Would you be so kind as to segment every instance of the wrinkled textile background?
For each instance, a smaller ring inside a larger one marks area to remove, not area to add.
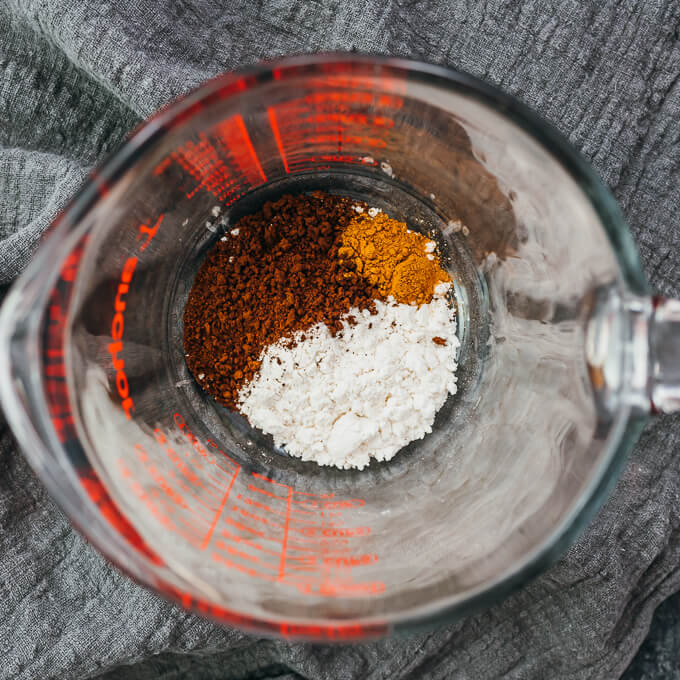
[[[117,146],[127,131],[166,102],[221,71],[284,53],[338,49],[411,55],[465,69],[520,97],[555,124],[595,166],[620,202],[638,242],[647,273],[658,293],[680,296],[680,4],[671,0],[514,1],[510,0],[415,2],[407,0],[0,0],[0,284],[10,283],[25,265],[42,231],[79,185],[89,168]],[[110,567],[69,525],[25,463],[4,425],[0,442],[0,677],[29,679],[64,678],[180,678],[249,678],[399,679],[426,678],[616,678],[623,672],[645,635],[655,607],[680,587],[680,418],[663,417],[647,428],[613,496],[591,527],[555,568],[494,609],[428,635],[347,648],[269,642],[209,624],[158,599]]]

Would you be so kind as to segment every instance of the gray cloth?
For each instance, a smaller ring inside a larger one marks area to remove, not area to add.
[[[595,166],[620,201],[639,245],[646,270],[657,292],[680,296],[680,4],[672,0],[510,1],[412,2],[408,0],[272,0],[1,0],[0,15],[0,283],[10,282],[21,270],[45,227],[81,182],[89,168],[109,152],[135,124],[171,99],[219,72],[283,53],[339,49],[411,55],[465,69],[520,97],[561,129]],[[587,532],[556,567],[493,609],[429,634],[351,647],[314,646],[263,640],[214,625],[170,605],[134,584],[104,561],[69,525],[25,463],[5,427],[0,438],[0,677],[29,679],[62,678],[235,678],[258,677],[351,679],[462,678],[618,678],[644,638],[655,606],[680,587],[680,419],[667,416],[648,426],[612,497]]]

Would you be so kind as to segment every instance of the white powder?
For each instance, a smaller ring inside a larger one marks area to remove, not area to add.
[[[235,228],[231,230],[230,233],[232,236],[236,236],[239,235],[240,231],[240,229],[239,228]]]
[[[376,302],[377,315],[355,309],[350,312],[358,322],[354,327],[344,322],[344,330],[334,338],[323,323],[296,336],[297,344],[292,350],[279,343],[269,346],[262,354],[260,372],[239,392],[239,407],[253,425],[273,435],[276,445],[283,446],[292,455],[324,465],[363,469],[373,457],[380,461],[389,460],[404,446],[430,432],[436,413],[450,393],[456,393],[456,350],[459,345],[453,311],[443,295],[451,284],[443,284],[430,304],[421,306]],[[445,339],[446,345],[434,343],[433,337]]]
[[[424,249],[426,253],[433,253],[436,248],[436,244],[434,241],[430,240],[425,243]]]
[[[367,210],[369,216],[373,218],[377,216],[382,210],[376,207],[372,207]]]
[[[392,168],[388,161],[384,161],[380,163],[380,167],[382,171],[390,177],[394,177],[394,173]]]

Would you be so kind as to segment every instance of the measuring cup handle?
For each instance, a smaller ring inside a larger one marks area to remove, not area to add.
[[[649,395],[652,412],[670,413],[680,411],[680,300],[655,297],[651,300],[651,312],[648,324],[648,341],[649,345],[648,368],[648,377]]]

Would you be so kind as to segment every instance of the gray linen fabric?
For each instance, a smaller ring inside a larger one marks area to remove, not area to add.
[[[647,273],[658,292],[680,296],[680,4],[671,0],[526,1],[286,0],[0,0],[0,284],[7,284],[21,271],[44,228],[78,186],[88,169],[117,145],[128,130],[166,102],[217,73],[282,53],[350,49],[415,56],[465,69],[520,97],[560,128],[596,167],[620,201],[638,241]],[[428,635],[345,648],[266,641],[215,626],[164,602],[114,570],[73,530],[26,465],[5,427],[0,438],[0,677],[15,678],[229,678],[261,677],[358,679],[455,678],[618,678],[644,638],[655,606],[680,587],[680,419],[667,416],[648,426],[612,498],[586,533],[554,569],[493,609]]]

